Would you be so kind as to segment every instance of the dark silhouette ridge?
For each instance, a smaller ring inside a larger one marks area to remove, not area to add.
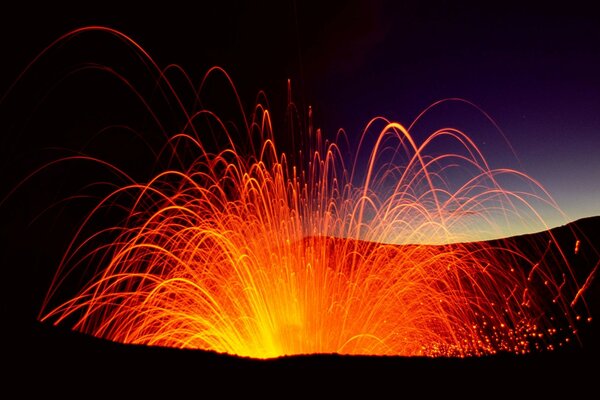
[[[95,384],[108,380],[137,376],[146,378],[176,379],[180,376],[202,376],[204,381],[211,377],[218,377],[285,376],[289,379],[300,379],[304,375],[334,383],[340,376],[379,379],[392,384],[394,377],[387,381],[385,376],[402,376],[413,384],[424,379],[434,381],[453,377],[481,383],[486,382],[496,385],[503,381],[508,385],[526,384],[541,385],[548,390],[549,384],[572,385],[579,390],[593,387],[594,366],[600,354],[598,343],[598,322],[585,323],[579,332],[580,343],[553,351],[519,355],[504,353],[486,357],[454,358],[438,358],[383,356],[350,356],[331,354],[288,356],[267,360],[259,360],[206,351],[130,345],[112,342],[71,331],[67,328],[40,322],[31,317],[29,332],[13,342],[5,342],[12,374],[57,380],[66,379]],[[562,247],[569,262],[575,271],[589,273],[600,261],[600,216],[584,219],[544,232],[510,238],[526,245],[533,237],[551,235]],[[600,308],[598,279],[592,279],[585,298],[592,316],[597,318]],[[571,245],[577,239],[581,241],[578,254]]]

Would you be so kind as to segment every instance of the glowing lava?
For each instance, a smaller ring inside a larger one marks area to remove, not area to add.
[[[326,142],[308,121],[304,133],[309,149],[292,157],[278,151],[269,113],[264,105],[257,104],[241,131],[254,146],[238,147],[240,133],[235,133],[212,110],[190,110],[188,124],[170,137],[164,151],[195,156],[173,165],[146,182],[135,182],[117,189],[99,203],[72,242],[58,270],[40,314],[42,319],[117,342],[202,349],[261,358],[310,353],[471,356],[506,351],[522,353],[557,345],[552,336],[558,324],[575,318],[569,304],[579,287],[565,260],[546,257],[547,242],[532,256],[509,241],[465,243],[473,238],[500,237],[507,225],[543,221],[534,204],[556,205],[534,180],[514,170],[491,168],[471,138],[455,128],[437,130],[421,140],[400,124],[376,118],[365,129],[362,142],[351,158],[345,157],[339,141]],[[85,225],[105,208],[126,208],[122,223],[85,236]],[[55,302],[66,278],[83,270],[87,278],[68,301]],[[208,134],[193,125],[199,117],[211,119],[212,135],[224,138],[227,144],[212,152],[203,143]],[[526,182],[531,191],[511,190],[502,183],[508,178]],[[428,151],[447,142],[457,151],[438,153]],[[106,30],[129,42],[123,34],[103,28],[86,28]],[[204,79],[224,70],[212,69]]]

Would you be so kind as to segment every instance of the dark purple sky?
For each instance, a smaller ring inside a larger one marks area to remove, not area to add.
[[[325,126],[331,129],[340,126],[355,132],[371,117],[379,114],[407,125],[424,108],[437,100],[450,97],[460,97],[473,102],[490,114],[508,138],[520,160],[520,166],[491,125],[469,107],[456,104],[430,114],[428,119],[434,127],[453,126],[463,129],[472,137],[494,166],[519,168],[543,184],[571,219],[600,214],[600,15],[575,3],[562,3],[558,8],[539,5],[520,6],[469,5],[457,5],[453,2],[417,6],[415,2],[384,2],[371,9],[365,2],[354,5],[335,13],[329,25],[324,27],[314,48],[307,50],[302,59],[305,69],[310,69],[311,80],[317,81],[314,98],[322,110]],[[300,41],[309,27],[301,26]],[[323,63],[307,67],[315,58]]]
[[[28,8],[0,16],[3,62],[2,92],[25,64],[55,38],[68,30],[88,24],[106,25],[119,29],[139,42],[162,66],[172,63],[181,64],[197,81],[209,66],[222,65],[232,75],[246,104],[250,105],[259,89],[265,89],[276,112],[285,103],[285,85],[288,77],[294,82],[295,99],[302,106],[314,106],[316,123],[330,135],[342,127],[355,139],[369,118],[380,115],[407,125],[425,107],[441,98],[458,97],[472,101],[492,116],[513,146],[521,162],[520,166],[489,123],[466,105],[453,104],[431,113],[427,120],[431,126],[452,126],[466,130],[494,165],[521,168],[544,185],[571,219],[600,214],[600,15],[590,6],[584,7],[572,2],[550,7],[543,3],[512,6],[505,2],[479,2],[475,3],[404,1],[350,1],[340,5],[325,1],[285,1],[278,2],[211,2],[203,4],[201,13],[178,4],[147,6],[142,10],[106,4],[81,9],[48,5],[34,13]]]

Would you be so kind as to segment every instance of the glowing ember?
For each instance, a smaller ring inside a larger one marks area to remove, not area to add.
[[[106,208],[127,208],[127,216],[121,223],[90,236],[79,234],[72,242],[51,286],[40,319],[69,324],[81,332],[120,342],[203,349],[261,358],[304,353],[471,356],[506,351],[519,353],[552,348],[568,339],[554,339],[560,324],[576,319],[569,303],[580,289],[564,259],[555,260],[545,254],[553,244],[543,244],[533,256],[509,241],[465,243],[476,238],[500,236],[507,226],[543,221],[533,206],[540,202],[556,206],[536,182],[514,170],[490,168],[474,142],[463,132],[450,128],[438,130],[421,141],[401,125],[377,117],[365,128],[362,144],[375,137],[374,146],[360,145],[350,163],[337,142],[325,142],[309,123],[304,133],[310,150],[291,157],[278,151],[267,108],[258,104],[243,130],[254,150],[242,150],[238,138],[214,112],[195,112],[182,132],[173,135],[165,149],[174,155],[195,153],[183,167],[173,165],[148,182],[122,186],[100,202],[89,218]],[[65,278],[84,269],[87,279],[74,297],[56,305]],[[202,142],[210,134],[226,138],[228,144],[211,153]],[[216,131],[208,134],[194,128],[194,118],[209,116]],[[502,183],[508,176],[527,183],[532,191],[510,190]],[[429,149],[447,145],[457,151],[438,153]]]

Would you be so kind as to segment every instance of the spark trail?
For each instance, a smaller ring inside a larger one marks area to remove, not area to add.
[[[42,307],[39,319],[118,342],[210,350],[259,358],[296,354],[325,353],[381,355],[476,356],[505,351],[520,353],[553,348],[565,339],[554,337],[558,327],[570,325],[577,318],[570,303],[581,288],[562,252],[548,252],[549,244],[532,243],[526,252],[509,240],[481,241],[481,237],[500,237],[511,224],[545,224],[535,205],[542,204],[558,210],[558,206],[536,181],[517,170],[492,168],[469,135],[454,128],[443,128],[420,138],[402,125],[377,116],[365,128],[359,145],[350,158],[343,148],[343,133],[334,141],[325,141],[309,119],[299,133],[305,137],[306,149],[293,155],[279,151],[269,109],[259,101],[248,117],[240,106],[243,123],[234,132],[215,110],[184,107],[167,76],[141,47],[120,32],[92,26],[69,33],[53,44],[90,31],[104,31],[126,42],[157,72],[160,87],[177,101],[187,123],[168,137],[162,151],[171,155],[172,163],[147,181],[123,184],[98,202],[74,237],[56,273]],[[87,235],[92,222],[104,209],[126,209],[121,222]],[[81,273],[87,277],[65,301],[68,277]],[[215,75],[229,76],[218,67],[208,71],[196,94],[200,100],[205,81]],[[215,151],[205,142],[210,136],[224,139]],[[512,189],[504,183],[513,179],[532,190]],[[210,120],[211,132],[197,127],[200,119]],[[287,114],[301,120],[291,100]],[[447,145],[455,152],[438,152]]]

